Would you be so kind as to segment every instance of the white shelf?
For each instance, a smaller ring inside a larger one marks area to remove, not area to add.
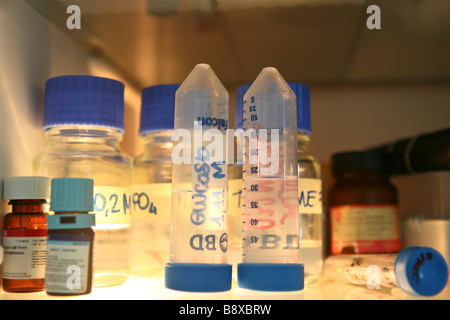
[[[94,288],[89,295],[69,296],[65,297],[48,295],[44,292],[30,293],[9,293],[2,291],[0,294],[0,300],[200,300],[204,301],[211,300],[222,300],[226,301],[243,300],[353,300],[450,300],[450,287],[448,286],[438,295],[431,297],[416,297],[408,295],[398,288],[392,288],[370,289],[364,286],[331,282],[324,279],[320,279],[316,282],[305,286],[304,290],[293,292],[284,292],[278,293],[251,291],[238,288],[234,279],[231,291],[220,293],[193,293],[173,291],[165,288],[163,275],[147,277],[131,277],[123,285],[111,287],[99,288]]]

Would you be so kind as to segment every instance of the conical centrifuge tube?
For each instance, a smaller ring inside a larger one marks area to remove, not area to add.
[[[299,262],[298,182],[297,155],[297,135],[296,96],[276,68],[269,67],[262,70],[243,98],[243,126],[245,139],[244,144],[243,188],[242,255],[242,262],[238,266],[238,286],[242,288],[265,291],[294,291],[303,289],[304,267]]]
[[[165,282],[167,288],[181,291],[200,292],[226,291],[231,289],[231,276],[232,266],[227,263],[228,238],[227,221],[227,167],[224,157],[226,131],[228,126],[228,93],[209,65],[198,63],[176,92],[175,103],[174,132],[172,136],[174,143],[172,154],[173,167],[172,182],[172,205],[171,228],[170,260],[165,269]]]

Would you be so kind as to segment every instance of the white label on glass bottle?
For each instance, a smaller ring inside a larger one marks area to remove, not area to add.
[[[143,184],[133,185],[132,191],[133,190],[131,199],[133,214],[133,218],[142,218],[151,217],[157,219],[170,219],[171,211],[171,199],[172,187],[171,183],[153,183],[151,184]]]
[[[4,258],[3,265],[3,278],[6,279],[22,280],[35,279],[44,279],[45,275],[46,247],[46,241],[47,229],[42,230],[3,230],[3,237]]]
[[[87,290],[89,263],[89,255],[90,243],[88,237],[78,236],[68,236],[65,241],[55,240],[49,239],[47,243],[47,263],[45,277],[45,287],[47,292],[54,293],[63,293],[78,294],[85,293]]]
[[[94,210],[96,214],[96,225],[103,224],[117,224],[130,225],[131,223],[132,216],[131,195],[130,188],[122,187],[100,186],[94,186]]]
[[[321,179],[305,178],[298,178],[299,204],[299,214],[322,214],[322,184]]]

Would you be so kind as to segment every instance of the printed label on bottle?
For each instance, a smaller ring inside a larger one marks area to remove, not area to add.
[[[299,203],[299,214],[322,214],[322,183],[321,179],[305,178],[299,178],[298,181]]]
[[[130,226],[132,217],[131,192],[131,188],[122,187],[100,186],[94,186],[94,209],[96,216],[96,225],[105,224],[121,224]]]
[[[335,206],[330,208],[331,237],[331,254],[350,253],[380,253],[397,252],[401,250],[401,243],[398,219],[398,209],[396,205],[345,205],[341,206]]]
[[[57,236],[50,236],[47,242],[47,263],[45,277],[45,287],[47,292],[54,293],[63,293],[78,294],[85,293],[87,289],[89,274],[89,263],[90,239],[86,236],[59,235]]]
[[[4,250],[3,271],[3,278],[6,279],[22,280],[35,279],[44,279],[45,275],[46,251],[46,240],[47,230],[22,230],[12,229],[12,230],[3,230],[3,246]]]

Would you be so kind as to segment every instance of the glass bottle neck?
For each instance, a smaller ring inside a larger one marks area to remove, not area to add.
[[[48,202],[45,200],[40,199],[38,200],[12,200],[8,203],[13,206],[12,207],[12,212],[15,213],[42,213],[44,210],[44,205]]]
[[[308,148],[310,141],[310,136],[301,131],[299,131],[298,130],[297,135],[298,150],[300,149],[305,150]]]
[[[89,143],[110,145],[113,146],[117,146],[122,139],[122,134],[117,131],[117,130],[109,128],[94,126],[64,126],[54,127],[45,132],[46,136],[50,143],[54,143],[58,144],[63,143],[84,143],[89,144]]]
[[[143,137],[144,149],[144,154],[149,156],[164,157],[170,157],[173,147],[173,143],[171,139],[173,130],[163,130],[165,131],[160,131],[149,133]]]

